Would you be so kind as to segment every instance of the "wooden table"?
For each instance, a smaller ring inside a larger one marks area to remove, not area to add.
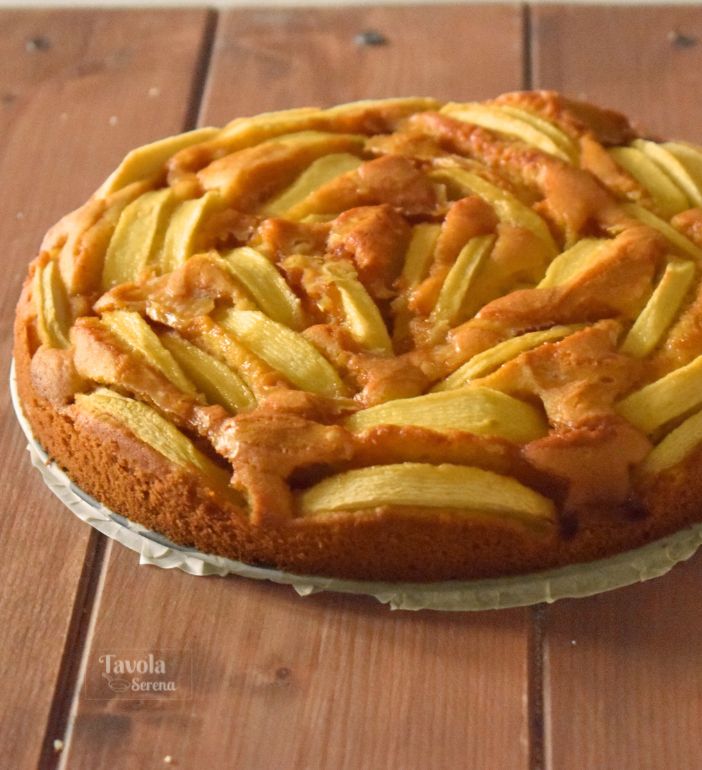
[[[135,555],[98,535],[63,509],[30,468],[22,438],[3,392],[0,432],[2,451],[0,558],[3,578],[0,656],[4,687],[1,710],[3,768],[139,768],[180,768],[420,769],[689,769],[702,767],[702,556],[660,580],[586,600],[557,602],[554,606],[477,614],[395,613],[369,599],[329,595],[300,598],[289,588],[239,579],[198,578],[138,565]],[[655,132],[702,141],[702,10],[695,8],[528,7],[507,5],[324,10],[0,12],[0,222],[5,266],[1,284],[3,361],[9,365],[13,308],[27,265],[48,225],[84,200],[129,148],[169,133],[273,108],[412,93],[468,100],[524,87],[550,87],[623,109]],[[102,653],[165,651],[181,665],[185,699],[91,699],[82,684]],[[360,45],[357,35],[368,30],[382,33],[381,45]]]

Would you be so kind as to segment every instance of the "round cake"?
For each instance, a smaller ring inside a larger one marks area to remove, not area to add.
[[[359,102],[326,109],[296,109],[234,120],[224,128],[202,128],[134,149],[86,203],[50,228],[32,265],[17,309],[14,354],[20,404],[38,442],[81,488],[114,511],[186,547],[292,573],[375,580],[429,581],[514,575],[596,559],[632,549],[702,520],[702,149],[688,143],[644,139],[622,115],[549,92],[517,92],[479,103],[445,103],[422,97]]]

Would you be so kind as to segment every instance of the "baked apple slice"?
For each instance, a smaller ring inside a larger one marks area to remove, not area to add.
[[[702,250],[677,230],[668,223],[645,208],[636,204],[631,203],[621,206],[629,216],[656,230],[664,236],[675,249],[702,262]]]
[[[496,436],[518,443],[526,443],[548,434],[548,426],[543,416],[531,405],[491,388],[473,386],[450,391],[430,394],[412,398],[394,400],[357,412],[345,421],[346,428],[354,432],[361,432],[378,425],[412,425],[439,431],[454,430],[489,436]]]
[[[684,192],[692,206],[702,206],[702,157],[692,149],[683,145],[683,160],[679,157],[675,150],[668,145],[641,139],[632,141],[632,146],[640,150],[659,166],[677,185]],[[688,156],[698,154],[700,161],[700,167],[697,180],[684,163],[686,149],[688,152]]]
[[[435,306],[431,314],[430,319],[434,327],[452,325],[458,320],[459,314],[472,284],[490,253],[495,241],[495,235],[485,235],[471,238],[461,250],[446,277],[442,286]]]
[[[696,269],[693,261],[673,259],[667,265],[663,275],[645,306],[629,331],[621,347],[621,352],[639,358],[647,356],[658,344],[666,331],[677,315],[695,276]]]
[[[684,167],[695,183],[698,189],[702,189],[702,148],[686,142],[666,142],[661,145],[678,160]]]
[[[676,183],[649,155],[637,146],[611,147],[608,151],[613,159],[651,194],[652,199],[659,214],[666,219],[670,219],[676,214],[691,207],[685,192]]]
[[[175,205],[175,197],[170,187],[145,193],[124,208],[108,246],[103,267],[102,281],[103,289],[107,290],[122,283],[139,281],[150,264],[156,269],[156,259],[168,229],[170,217]]]
[[[354,170],[360,166],[362,162],[359,158],[348,153],[332,153],[316,160],[286,189],[264,205],[261,211],[264,215],[272,217],[284,216],[294,219],[303,217],[308,213],[305,209],[304,202],[307,197],[320,187],[341,175]]]
[[[209,403],[220,404],[234,414],[240,409],[255,405],[255,400],[249,388],[233,370],[220,361],[173,332],[167,332],[160,335],[160,341],[201,393],[205,395]]]
[[[557,256],[550,264],[543,278],[538,285],[538,288],[548,288],[566,283],[597,264],[602,259],[610,255],[606,247],[614,242],[612,240],[585,238]]]
[[[416,287],[427,275],[434,255],[434,251],[441,231],[441,225],[422,223],[414,226],[408,247],[405,256],[401,278],[403,288],[410,289]]]
[[[143,179],[156,178],[163,172],[166,162],[176,153],[183,149],[212,139],[220,133],[220,129],[209,127],[205,127],[167,138],[136,148],[128,153],[115,171],[110,175],[97,192],[97,197],[105,197],[132,183]]]
[[[329,397],[338,397],[347,395],[347,390],[333,366],[327,360],[305,337],[286,326],[274,321],[261,312],[249,311],[227,310],[218,316],[217,321],[242,344],[298,388]]]
[[[556,520],[555,508],[551,501],[512,478],[474,467],[449,464],[433,465],[421,463],[401,463],[353,470],[330,477],[299,494],[298,504],[301,515],[308,516],[350,510],[367,509],[385,505],[400,506],[450,508],[467,516],[517,519],[535,528],[552,529]]]
[[[33,281],[32,290],[37,318],[37,330],[42,344],[54,348],[65,348],[69,346],[68,336],[71,323],[71,315],[66,291],[62,281],[57,263],[53,260],[49,260],[45,264],[36,266]]]
[[[544,131],[539,122],[533,119],[526,119],[520,110],[505,110],[502,106],[484,105],[476,103],[457,104],[453,103],[446,106],[440,111],[455,119],[514,137],[518,138],[542,151],[560,158],[568,163],[572,162],[572,155],[563,149],[563,141],[555,141],[551,131]]]
[[[190,440],[169,421],[161,416],[155,409],[143,403],[124,396],[108,388],[100,388],[89,394],[77,394],[75,402],[78,409],[90,413],[99,418],[111,418],[123,425],[139,439],[177,465],[186,469],[194,469],[202,473],[213,488],[230,498],[241,500],[240,496],[229,484],[229,474],[224,470],[213,463],[208,457],[198,450]]]
[[[446,378],[433,387],[433,391],[441,391],[459,388],[478,378],[486,375],[517,356],[542,344],[559,340],[585,327],[585,323],[572,325],[559,325],[544,330],[526,333],[506,340],[473,356],[464,364]]]
[[[618,403],[617,410],[622,417],[647,434],[652,434],[671,421],[683,416],[702,405],[702,355],[689,363],[632,393]]]
[[[120,341],[129,350],[138,353],[151,365],[159,371],[173,384],[185,393],[194,394],[196,390],[169,351],[164,347],[156,334],[142,317],[137,312],[122,310],[117,310],[104,313],[101,317],[101,321]]]
[[[249,292],[260,309],[273,320],[297,330],[302,327],[302,313],[300,301],[290,288],[273,264],[261,253],[250,247],[240,247],[223,255],[224,261],[231,272]]]
[[[577,163],[579,156],[579,148],[577,143],[564,131],[554,123],[533,112],[507,104],[502,104],[498,106],[502,113],[511,116],[531,125],[541,133],[546,135],[562,152],[571,163]]]
[[[668,434],[663,439],[658,445],[654,447],[638,468],[641,473],[647,475],[655,475],[681,462],[697,447],[702,443],[702,412],[697,412]]]
[[[359,280],[353,268],[342,262],[331,263],[325,266],[323,273],[338,292],[347,327],[351,335],[359,345],[371,352],[387,355],[392,353],[392,343],[382,316],[378,307],[364,286]]]
[[[204,219],[223,205],[221,198],[217,192],[211,191],[198,198],[184,201],[175,208],[168,224],[160,251],[157,258],[160,273],[167,273],[180,268],[196,251],[195,241],[200,227]]]

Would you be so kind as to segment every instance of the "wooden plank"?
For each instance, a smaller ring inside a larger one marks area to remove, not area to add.
[[[211,75],[206,93],[207,120],[221,125],[236,116],[295,106],[327,106],[356,99],[415,95],[458,100],[488,97],[520,87],[522,80],[522,16],[516,6],[477,6],[420,7],[321,9],[303,13],[295,9],[231,11],[223,15],[221,32],[216,41]],[[357,37],[365,32],[378,33],[386,43],[379,45],[361,45]]]
[[[314,768],[364,768],[527,767],[529,743],[527,711],[528,611],[468,615],[392,613],[372,600],[334,595],[298,598],[290,588],[237,579],[202,579],[136,566],[134,555],[115,546],[107,563],[100,606],[85,663],[86,690],[77,701],[67,756],[68,766],[102,768],[154,766],[170,755],[179,767]],[[312,102],[326,103],[394,93],[431,92],[462,97],[483,95],[486,77],[495,90],[519,87],[521,79],[519,10],[479,8],[311,11],[233,11],[222,15],[201,121],[220,123],[237,114]],[[90,700],[87,696],[101,685],[100,654],[127,648],[148,652],[168,649],[174,665],[192,656],[192,679],[180,683],[190,700]],[[375,27],[391,40],[387,46],[360,52],[352,42],[356,32]],[[484,45],[484,28],[499,30],[500,44]],[[476,49],[486,57],[479,68],[475,62]],[[439,50],[451,50],[452,57],[438,57]]]
[[[702,597],[702,559],[699,554],[691,563],[677,567],[669,576],[647,583],[584,600],[559,602],[547,611],[545,634],[545,666],[546,740],[549,768],[616,768],[620,770],[650,770],[698,767],[702,753],[702,739],[699,728],[702,718],[702,676],[699,663],[702,652],[702,623],[699,608]]]
[[[170,754],[181,767],[318,768],[400,767],[411,768],[479,767],[494,760],[497,767],[526,768],[527,735],[525,693],[526,667],[524,611],[487,614],[395,613],[369,599],[328,595],[301,599],[289,588],[239,579],[197,578],[150,568],[138,569],[135,556],[115,545],[110,558],[98,618],[85,666],[91,694],[101,695],[98,683],[104,669],[99,656],[131,649],[143,655],[164,650],[167,666],[182,664],[184,656],[192,658],[192,678],[175,679],[189,700],[89,700],[82,694],[67,755],[68,766],[99,768],[153,766]]]
[[[88,196],[128,147],[182,128],[193,78],[206,28],[207,14],[201,11],[166,14],[155,12],[0,12],[0,136],[0,180],[4,188],[0,201],[0,239],[3,244],[4,277],[0,285],[1,360],[10,361],[14,307],[30,260],[35,254],[45,228]],[[11,410],[7,388],[0,389],[0,488],[3,514],[0,520],[0,562],[3,572],[0,665],[9,697],[0,704],[0,721],[3,726],[3,767],[49,766],[41,755],[47,722],[60,723],[60,696],[52,712],[57,679],[62,685],[72,665],[72,648],[81,635],[81,604],[90,588],[97,539],[48,492],[27,458],[24,441]]]
[[[702,674],[699,663],[702,646],[702,554],[658,580],[587,600],[559,602],[547,611],[545,626],[545,714],[548,767],[616,768],[625,770],[699,766],[702,748],[699,726],[702,715]],[[562,8],[542,7],[533,9],[534,80],[537,87],[553,87],[621,109],[663,135],[680,135],[698,141],[702,138],[702,105],[696,96],[702,89],[702,11],[698,8]],[[667,38],[672,29],[699,41],[696,45],[681,45]]]
[[[699,6],[655,7],[630,7],[618,6],[591,8],[572,6],[535,6],[532,10],[532,69],[535,87],[552,88],[617,109],[638,120],[642,127],[654,134],[702,142],[702,122],[699,117],[699,95],[702,91],[702,12]]]

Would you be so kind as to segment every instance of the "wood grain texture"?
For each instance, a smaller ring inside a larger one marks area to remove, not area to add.
[[[699,554],[691,563],[676,567],[671,574],[654,581],[584,600],[559,602],[547,611],[545,634],[545,684],[547,767],[568,769],[615,768],[622,770],[661,770],[699,767],[702,754],[702,738],[699,728],[702,718],[702,618],[699,608],[702,601],[702,559]]]
[[[547,610],[544,631],[545,704],[547,767],[557,769],[617,768],[621,770],[656,770],[699,767],[702,756],[702,738],[698,729],[702,715],[702,671],[699,664],[702,648],[702,554],[674,570],[670,575],[655,581],[586,600],[560,602]],[[702,9],[557,8],[545,7],[532,9],[535,87],[553,87],[621,108],[660,134],[702,140]],[[667,34],[672,30],[698,38],[698,44],[686,46],[672,43]]]
[[[88,196],[127,148],[162,134],[181,131],[206,25],[206,12],[159,13],[74,11],[70,12],[0,12],[0,136],[0,183],[0,239],[3,245],[4,274],[0,287],[0,341],[4,383],[8,377],[14,308],[30,259],[35,255],[45,228]],[[3,738],[2,766],[17,768],[47,766],[40,753],[61,669],[71,665],[72,648],[81,622],[81,606],[92,567],[97,538],[48,492],[31,466],[4,387],[0,391],[0,491],[2,502],[0,521],[0,561],[3,571],[0,666],[10,698],[3,698],[0,710]],[[179,50],[179,57],[171,64],[163,53]],[[154,86],[160,88],[159,96],[147,94]]]
[[[237,116],[290,106],[327,106],[356,99],[416,95],[448,99],[484,98],[522,86],[522,14],[518,6],[470,6],[325,9],[310,11],[289,10],[233,10],[222,14],[203,108],[209,121],[220,125]],[[357,37],[364,32],[378,32],[386,42],[377,46],[360,45]]]
[[[107,561],[100,602],[85,661],[85,682],[99,679],[99,655],[110,650],[167,650],[192,658],[193,672],[190,700],[91,700],[82,692],[76,704],[65,765],[71,769],[155,767],[169,754],[175,766],[355,770],[390,768],[504,767],[516,770],[528,767],[528,611],[463,615],[393,613],[369,599],[327,595],[300,599],[290,588],[237,579],[197,578],[137,566],[134,555],[114,546]],[[425,92],[464,97],[485,95],[488,90],[518,88],[521,82],[521,28],[518,8],[462,8],[320,11],[232,11],[221,16],[200,122],[219,124],[238,114],[307,103],[328,103],[395,93]],[[356,33],[370,27],[381,29],[390,42],[385,46],[359,52],[352,40]],[[484,29],[499,30],[500,45],[486,45]],[[438,57],[439,50],[451,50],[451,57]]]
[[[101,653],[130,649],[145,652],[167,649],[175,664],[182,655],[192,658],[192,682],[177,682],[192,695],[187,701],[90,700],[80,697],[67,758],[69,768],[129,768],[154,766],[169,754],[180,767],[241,767],[247,770],[329,768],[345,769],[399,767],[406,769],[491,766],[515,768],[527,767],[525,613],[521,611],[482,614],[394,613],[370,599],[329,595],[300,598],[289,588],[239,579],[199,578],[137,566],[135,556],[115,545],[111,554],[96,625],[87,657],[88,678],[98,678]]]
[[[552,6],[532,7],[532,70],[535,88],[551,88],[616,109],[637,120],[641,127],[653,134],[702,142],[702,122],[700,118],[700,95],[702,91],[702,9],[698,7],[604,7]]]

